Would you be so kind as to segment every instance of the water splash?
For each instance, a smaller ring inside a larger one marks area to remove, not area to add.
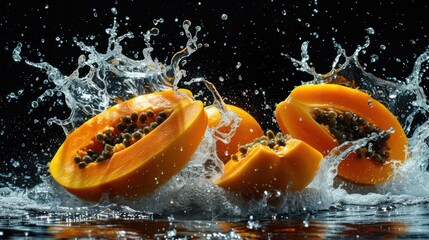
[[[179,62],[196,51],[199,45],[197,35],[201,28],[197,26],[194,36],[190,30],[191,22],[186,19],[183,23],[183,28],[188,39],[186,47],[174,55],[169,64],[163,63],[151,57],[152,48],[150,44],[150,39],[159,34],[159,29],[154,27],[144,34],[144,41],[147,47],[143,49],[143,60],[138,60],[127,57],[122,52],[121,42],[125,39],[134,37],[133,33],[129,32],[118,37],[118,29],[119,25],[115,19],[111,28],[106,29],[106,33],[109,35],[108,46],[105,53],[98,52],[94,46],[88,46],[75,38],[73,39],[77,46],[84,52],[78,59],[78,67],[68,76],[61,73],[57,68],[46,62],[35,63],[26,59],[25,62],[29,65],[44,70],[48,77],[48,81],[54,83],[55,87],[47,90],[32,103],[32,107],[36,107],[47,98],[64,95],[66,105],[72,111],[67,119],[61,120],[55,117],[48,119],[48,125],[54,123],[62,126],[66,134],[80,125],[89,118],[96,115],[115,104],[118,100],[122,101],[138,95],[164,90],[170,88],[177,89],[180,80],[186,75],[184,70],[180,69]],[[22,44],[19,43],[13,52],[13,58],[17,61],[22,60],[20,55]],[[157,24],[163,22],[157,19]]]
[[[331,71],[325,74],[318,73],[308,65],[309,58],[308,49],[308,42],[304,42],[301,47],[301,61],[288,56],[297,67],[298,70],[308,73],[314,78],[301,84],[335,83],[361,89],[385,105],[393,114],[397,116],[399,121],[402,125],[406,134],[411,137],[414,122],[416,114],[420,113],[427,114],[429,110],[426,96],[421,84],[426,68],[422,68],[422,64],[428,62],[429,58],[429,50],[420,55],[415,62],[412,73],[404,80],[389,81],[379,78],[372,74],[364,71],[360,64],[358,59],[359,53],[370,45],[370,39],[366,38],[365,44],[357,47],[355,51],[351,56],[347,56],[346,52],[339,43],[333,42],[337,50],[337,54],[332,65]],[[340,63],[341,58],[345,61]]]
[[[347,56],[345,51],[339,44],[335,44],[337,54],[333,62],[331,71],[326,74],[319,74],[309,66],[308,42],[304,42],[301,47],[301,60],[290,58],[300,71],[308,72],[314,79],[302,84],[329,82],[339,83],[361,88],[368,92],[387,106],[394,113],[401,113],[400,120],[409,135],[411,158],[403,165],[395,169],[395,174],[392,180],[385,184],[370,188],[360,187],[337,182],[337,168],[341,160],[358,148],[378,138],[382,133],[351,142],[346,142],[335,149],[324,160],[317,176],[307,188],[298,192],[281,192],[275,189],[267,190],[261,200],[244,201],[239,194],[230,192],[215,185],[210,181],[223,172],[223,164],[216,155],[215,144],[218,140],[228,142],[240,120],[233,112],[227,111],[220,95],[211,83],[202,78],[194,78],[185,84],[202,81],[213,95],[213,105],[222,112],[222,121],[216,128],[207,130],[204,138],[188,165],[168,182],[151,194],[135,201],[117,198],[117,202],[121,203],[136,212],[185,215],[195,217],[209,218],[231,216],[272,216],[283,213],[304,212],[329,208],[333,203],[368,204],[376,204],[389,201],[407,203],[422,201],[429,195],[429,190],[426,184],[429,180],[427,171],[429,151],[427,141],[429,134],[428,121],[411,130],[414,117],[419,111],[428,112],[426,97],[420,85],[426,68],[421,67],[428,62],[429,51],[422,54],[417,60],[410,76],[406,80],[393,82],[380,79],[362,69],[358,61],[358,54],[370,45],[369,37],[364,45],[358,47],[352,56]],[[113,26],[105,31],[109,35],[108,46],[105,53],[101,53],[74,38],[77,46],[86,53],[79,57],[77,69],[67,76],[51,65],[45,62],[35,63],[25,59],[26,64],[45,70],[48,76],[48,81],[54,83],[55,87],[47,90],[33,103],[34,108],[46,98],[64,96],[66,104],[72,110],[69,119],[61,120],[52,117],[49,122],[61,125],[66,134],[88,118],[99,113],[114,104],[117,99],[125,100],[133,96],[172,88],[176,89],[181,79],[186,76],[186,72],[180,68],[180,63],[199,48],[197,33],[202,29],[197,26],[194,36],[190,30],[191,22],[186,20],[182,25],[188,41],[185,48],[175,54],[168,64],[159,62],[151,57],[152,47],[149,40],[159,34],[159,29],[154,27],[144,34],[143,60],[132,59],[122,54],[121,42],[125,39],[135,37],[131,32],[121,36],[117,35],[119,25],[114,21]],[[5,189],[1,190],[6,197],[1,209],[10,208],[14,209],[43,208],[47,211],[68,211],[81,214],[82,209],[95,209],[97,216],[118,206],[111,204],[105,199],[95,206],[88,207],[89,203],[77,199],[68,193],[49,178],[45,178],[43,183],[26,193]],[[18,61],[23,60],[20,55],[22,44],[18,44],[13,53],[13,60]],[[216,131],[222,126],[230,126],[233,131],[225,133]],[[154,25],[161,24],[162,19],[154,20]],[[7,202],[12,199],[13,205]],[[119,209],[118,214],[125,210]]]
[[[416,121],[416,115],[420,113],[427,116],[429,110],[426,96],[421,85],[423,79],[429,78],[424,75],[428,67],[423,65],[429,63],[429,49],[420,55],[416,60],[411,74],[404,80],[389,81],[379,78],[372,74],[364,71],[358,60],[359,53],[370,45],[370,41],[367,37],[365,44],[358,47],[351,56],[347,56],[345,50],[337,43],[333,42],[337,50],[337,54],[333,62],[331,71],[325,74],[318,73],[307,64],[310,58],[308,51],[308,42],[304,42],[301,47],[301,60],[287,56],[299,70],[308,73],[314,78],[301,84],[310,84],[331,83],[340,84],[363,90],[385,105],[391,112],[397,116],[408,137],[410,157],[402,166],[395,166],[393,161],[394,171],[393,177],[388,182],[374,186],[360,186],[344,182],[336,178],[339,164],[347,155],[355,151],[360,146],[365,145],[370,139],[380,137],[376,135],[343,144],[332,150],[330,154],[324,158],[318,174],[308,188],[318,189],[319,193],[323,195],[326,201],[330,196],[333,202],[349,204],[375,205],[387,202],[404,203],[411,203],[426,202],[429,195],[429,188],[426,184],[429,180],[428,164],[429,160],[429,146],[428,142],[429,136],[429,120]]]

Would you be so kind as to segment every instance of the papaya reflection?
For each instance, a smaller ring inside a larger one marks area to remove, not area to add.
[[[376,238],[391,238],[408,232],[408,225],[400,222],[390,222],[354,223],[330,224],[326,221],[314,220],[308,220],[304,219],[268,220],[246,220],[236,221],[180,220],[169,221],[167,220],[127,220],[123,219],[99,221],[78,222],[59,224],[48,228],[48,232],[56,239],[73,238],[93,238],[114,239],[118,238],[135,239],[187,238],[198,239],[322,239],[341,236],[343,237]]]

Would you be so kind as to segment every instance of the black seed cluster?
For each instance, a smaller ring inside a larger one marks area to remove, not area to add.
[[[264,135],[260,137],[255,139],[253,142],[239,147],[238,150],[241,154],[242,156],[246,156],[247,154],[249,149],[256,144],[261,144],[270,148],[274,150],[278,150],[281,146],[282,147],[286,146],[286,142],[289,138],[290,140],[290,135],[285,135],[279,131],[276,135],[272,130],[268,130]],[[236,161],[240,160],[237,154],[232,154],[231,157],[232,160]]]
[[[80,154],[75,155],[74,160],[80,169],[84,168],[89,164],[93,162],[101,162],[110,159],[114,153],[126,148],[142,138],[164,122],[169,116],[170,111],[162,111],[156,114],[151,110],[139,113],[133,112],[131,115],[122,117],[120,122],[113,127],[108,127],[103,131],[96,134],[94,142],[88,150],[79,150]]]
[[[340,144],[346,141],[351,141],[360,139],[365,137],[369,137],[372,133],[380,134],[382,132],[380,128],[368,123],[365,119],[351,112],[342,112],[332,109],[327,109],[313,108],[313,118],[320,124],[327,126],[330,132]],[[384,164],[390,156],[388,150],[387,141],[390,136],[388,132],[383,132],[381,137],[376,141],[369,141],[366,146],[355,151],[360,159],[364,157],[369,158],[378,163]]]

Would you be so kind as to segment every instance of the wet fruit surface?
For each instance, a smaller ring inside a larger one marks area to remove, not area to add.
[[[151,192],[167,181],[184,167],[190,159],[203,137],[207,124],[207,118],[201,102],[190,100],[188,91],[183,91],[179,94],[172,90],[144,95],[132,99],[112,107],[89,120],[70,134],[55,155],[50,164],[50,171],[53,178],[70,192],[83,199],[95,201],[99,200],[103,193],[108,193],[111,199],[116,196],[136,197]],[[149,131],[144,130],[149,126]],[[162,122],[158,117],[162,116]]]
[[[304,189],[313,179],[317,173],[323,155],[315,149],[306,143],[300,140],[294,139],[287,135],[280,133],[275,134],[271,131],[267,131],[266,135],[262,136],[253,142],[240,147],[237,153],[233,155],[230,161],[225,164],[225,170],[222,176],[214,180],[216,184],[227,189],[241,192],[246,196],[261,197],[265,191],[276,190],[280,191]]]
[[[407,157],[407,139],[403,130],[396,117],[383,105],[365,93],[348,87],[332,84],[319,84],[317,85],[303,85],[294,89],[285,101],[278,104],[275,113],[280,127],[284,133],[289,133],[294,137],[305,141],[326,155],[341,143],[378,135],[379,136],[375,141],[370,140],[367,144],[350,155],[340,163],[337,176],[355,183],[364,184],[374,184],[386,181],[392,176],[393,172],[392,160],[403,162]]]

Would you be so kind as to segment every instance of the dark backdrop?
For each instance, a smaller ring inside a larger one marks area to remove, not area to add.
[[[46,61],[60,69],[63,74],[69,75],[76,67],[77,58],[82,52],[73,44],[72,37],[85,41],[88,36],[94,36],[95,40],[87,44],[99,43],[97,49],[103,53],[107,40],[105,29],[111,26],[115,15],[120,23],[119,33],[134,32],[136,38],[125,41],[124,54],[139,52],[144,48],[142,33],[151,28],[155,19],[164,18],[164,23],[157,25],[161,32],[152,42],[155,49],[152,55],[162,61],[169,58],[186,43],[186,38],[180,35],[182,20],[191,19],[193,33],[195,25],[200,25],[199,42],[207,44],[189,57],[184,68],[188,73],[188,77],[204,77],[213,82],[228,102],[236,104],[247,110],[261,122],[264,128],[277,128],[272,118],[275,104],[284,99],[292,88],[303,80],[310,80],[310,75],[298,71],[283,53],[300,59],[301,45],[304,41],[309,41],[310,64],[320,73],[328,72],[336,53],[333,43],[333,38],[351,55],[358,45],[364,45],[366,36],[370,36],[371,44],[360,56],[360,60],[367,71],[383,78],[393,77],[403,79],[410,74],[416,57],[428,47],[428,4],[423,1],[369,1],[363,5],[354,1],[282,1],[276,0],[254,1],[160,1],[2,1],[0,9],[0,73],[2,84],[0,91],[0,187],[6,185],[29,186],[39,181],[39,176],[47,173],[46,165],[65,137],[60,126],[46,124],[47,119],[54,116],[64,118],[68,116],[68,109],[59,107],[52,107],[53,101],[48,101],[33,109],[30,104],[51,85],[42,84],[46,76],[42,71],[12,59],[12,51],[20,41],[23,45],[21,56],[35,62]],[[11,99],[9,93],[18,94],[21,89],[23,93],[16,99]],[[113,7],[117,9],[117,16],[111,12]],[[368,28],[374,28],[374,34],[369,34]],[[370,61],[374,54],[379,58],[375,61]]]

